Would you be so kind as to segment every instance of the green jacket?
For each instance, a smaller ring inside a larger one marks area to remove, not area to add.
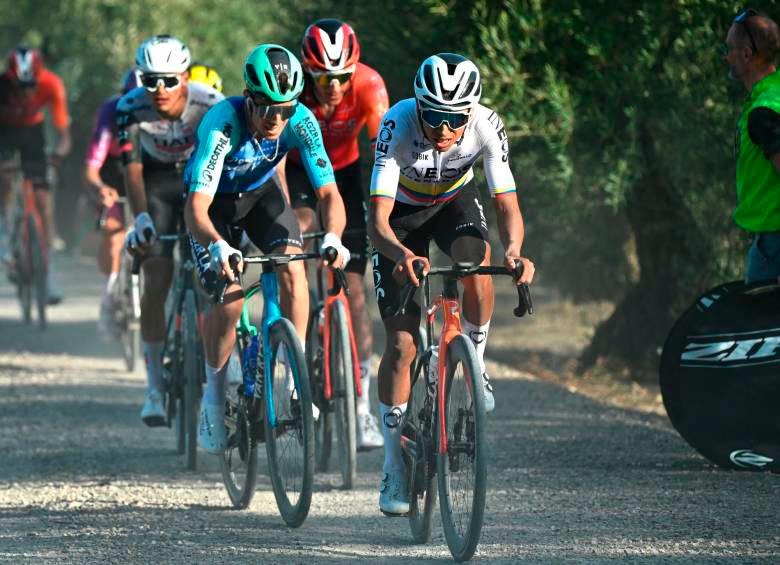
[[[749,98],[744,104],[738,121],[735,142],[737,154],[736,180],[737,206],[733,216],[737,225],[750,232],[765,232],[780,231],[780,175],[775,169],[771,161],[766,158],[761,148],[752,142],[748,133],[748,118],[751,111],[758,107],[766,107],[780,114],[780,71],[767,76],[754,86]]]

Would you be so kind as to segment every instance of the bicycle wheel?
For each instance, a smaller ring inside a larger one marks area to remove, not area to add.
[[[41,330],[46,329],[47,322],[46,313],[46,309],[48,305],[48,292],[47,269],[46,260],[41,245],[45,244],[38,230],[33,216],[27,218],[31,272],[30,273],[30,280],[35,298],[38,317],[39,326]]]
[[[312,398],[320,410],[320,416],[314,424],[315,432],[315,456],[316,472],[328,473],[332,447],[333,427],[332,403],[324,399],[324,373],[323,369],[324,357],[322,345],[322,337],[320,331],[320,321],[323,314],[323,307],[319,306],[312,313],[309,321],[307,337],[306,357],[312,391]]]
[[[20,305],[23,320],[27,324],[31,323],[32,319],[32,303],[33,297],[30,272],[30,266],[27,260],[27,254],[20,229],[25,229],[20,221],[15,230],[13,238],[15,247],[14,252],[14,278],[17,289],[17,295]]]
[[[265,430],[268,467],[274,493],[282,518],[289,527],[298,527],[304,522],[310,508],[314,470],[314,436],[310,385],[302,351],[292,323],[285,319],[280,319],[271,326],[269,340],[271,355],[266,357],[265,362],[270,364],[271,386],[266,388]]]
[[[201,356],[199,352],[201,347],[197,324],[197,306],[195,294],[192,289],[187,289],[184,294],[182,317],[182,335],[183,355],[182,372],[184,388],[183,422],[185,427],[186,465],[188,469],[195,470],[197,466],[197,438],[201,393],[201,373],[204,369],[203,364],[199,362]]]
[[[435,460],[433,452],[433,404],[427,393],[427,377],[430,352],[426,351],[423,355],[419,356],[416,367],[402,435],[403,452],[409,479],[409,493],[410,507],[408,516],[413,539],[417,543],[426,543],[430,538],[432,518],[436,500],[435,469]]]
[[[117,287],[119,310],[117,314],[120,331],[120,341],[127,371],[134,372],[140,349],[140,320],[137,315],[141,308],[136,304],[139,299],[138,280],[137,276],[132,275],[131,268],[131,260],[124,256],[120,263],[120,270]]]
[[[243,385],[240,385],[238,397],[228,394],[225,418],[228,436],[226,449],[220,457],[220,464],[223,480],[232,504],[236,509],[243,509],[248,507],[254,495],[257,477],[258,453],[258,441],[262,436],[258,437],[258,428],[260,424],[260,418],[257,411],[261,401],[256,397],[249,399],[243,394]]]
[[[438,486],[443,528],[449,549],[456,561],[465,561],[473,556],[479,540],[483,518],[486,492],[487,470],[486,420],[484,404],[484,396],[478,362],[473,345],[466,336],[460,335],[452,340],[447,349],[445,399],[445,426],[447,449],[445,454],[437,453]],[[441,438],[437,437],[439,446]]]
[[[329,360],[332,389],[332,396],[338,443],[339,460],[344,489],[352,489],[356,477],[357,463],[355,397],[354,384],[354,373],[348,326],[343,303],[338,301],[333,303],[330,322],[330,356]]]

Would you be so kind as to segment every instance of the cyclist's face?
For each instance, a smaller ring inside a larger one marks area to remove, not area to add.
[[[435,150],[439,152],[444,152],[450,149],[454,144],[458,142],[465,132],[465,126],[456,130],[450,129],[446,122],[442,123],[439,127],[434,128],[422,121],[422,125],[425,136],[432,144]]]
[[[291,101],[275,104],[269,104],[265,101],[251,96],[248,90],[244,90],[244,95],[246,97],[246,110],[254,130],[260,137],[270,140],[278,139],[281,135],[289,120],[283,116],[282,108],[292,108],[296,103],[296,101]]]
[[[322,85],[318,77],[312,77],[312,81],[316,97],[319,104],[325,105],[336,106],[342,102],[343,98],[350,88],[352,81],[341,82],[335,78]]]
[[[178,83],[170,89],[166,87],[163,79],[156,80],[156,88],[152,91],[147,88],[147,96],[155,109],[159,112],[166,114],[177,110],[187,98],[187,91],[188,73],[180,73],[172,76],[178,77]]]

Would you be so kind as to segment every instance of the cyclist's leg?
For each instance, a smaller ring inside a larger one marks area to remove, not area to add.
[[[438,246],[455,262],[470,262],[482,265],[490,265],[490,251],[488,227],[475,185],[472,181],[449,203],[437,219],[438,223],[434,237]],[[485,275],[474,275],[462,279],[464,289],[462,298],[463,318],[463,331],[472,341],[476,350],[485,387],[485,402],[487,411],[491,411],[494,406],[492,388],[485,368],[484,355],[490,323],[494,307],[494,293],[492,277]]]

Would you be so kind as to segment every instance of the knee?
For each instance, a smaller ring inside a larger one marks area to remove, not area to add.
[[[416,353],[416,347],[415,340],[412,334],[408,332],[394,332],[388,336],[388,340],[386,354],[389,354],[390,359],[396,367],[408,367],[415,357]]]
[[[490,253],[489,246],[485,240],[475,237],[462,237],[454,242],[451,249],[452,257],[453,261],[458,262],[467,262],[479,265],[489,263],[490,257]]]

